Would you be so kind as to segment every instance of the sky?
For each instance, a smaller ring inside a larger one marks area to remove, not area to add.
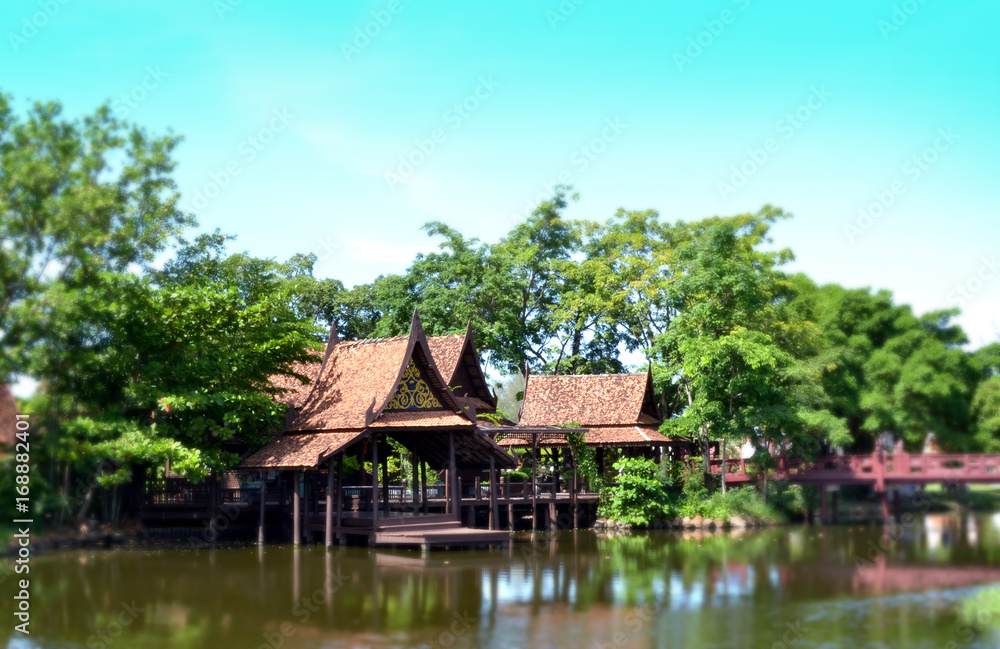
[[[398,0],[275,3],[250,0],[34,0],[6,0],[0,7],[0,87],[23,112],[32,101],[59,100],[68,116],[82,116],[109,101],[117,115],[158,134],[182,134],[175,175],[185,207],[197,215],[200,229],[237,235],[236,249],[281,260],[301,251],[318,254],[316,274],[352,285],[406,269],[415,254],[437,246],[419,227],[430,220],[442,220],[467,235],[495,242],[562,182],[581,194],[566,215],[602,221],[619,209],[656,209],[668,221],[752,212],[772,203],[795,216],[773,228],[774,246],[791,248],[797,257],[786,270],[805,272],[818,282],[888,289],[919,312],[957,307],[974,346],[1000,339],[1000,173],[1000,42],[995,38],[1000,2],[963,0],[845,0],[836,3],[718,0],[694,3],[589,0],[477,2]]]

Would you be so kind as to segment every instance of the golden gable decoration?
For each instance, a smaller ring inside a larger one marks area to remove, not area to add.
[[[395,393],[386,406],[386,410],[396,411],[401,410],[422,410],[443,409],[442,403],[433,395],[430,387],[421,375],[420,371],[411,357]]]

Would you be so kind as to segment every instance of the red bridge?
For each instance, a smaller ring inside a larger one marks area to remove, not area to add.
[[[869,455],[821,456],[812,461],[781,456],[777,458],[778,466],[769,472],[768,479],[787,480],[792,483],[820,486],[871,485],[881,498],[884,517],[889,517],[887,486],[897,485],[938,483],[951,484],[1000,484],[1000,455],[974,454],[915,454],[877,451]],[[725,460],[725,479],[728,484],[739,484],[758,480],[760,476],[753,473],[754,468],[746,459]],[[714,476],[723,473],[722,460],[711,460],[710,471]],[[820,489],[823,519],[827,518],[827,490]],[[899,492],[895,491],[896,516],[899,517]],[[834,505],[836,517],[836,492]]]

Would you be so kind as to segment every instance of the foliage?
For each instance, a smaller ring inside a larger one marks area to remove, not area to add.
[[[668,484],[663,480],[656,463],[646,458],[623,458],[613,465],[618,474],[617,483],[605,488],[601,501],[600,511],[601,515],[619,522],[639,527],[647,527],[664,518],[672,518],[677,514],[667,492]]]
[[[959,617],[961,621],[969,630],[982,631],[988,628],[1000,629],[1000,587],[982,588],[962,602],[959,612]]]

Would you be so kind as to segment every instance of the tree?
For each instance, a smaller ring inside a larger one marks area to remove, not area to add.
[[[65,120],[60,103],[35,103],[24,117],[14,114],[9,95],[0,96],[0,242],[0,380],[12,373],[32,373],[28,358],[34,346],[59,324],[52,315],[66,310],[64,303],[103,283],[103,273],[120,273],[132,268],[145,268],[193,219],[178,208],[178,194],[171,174],[175,165],[171,156],[180,139],[174,136],[152,137],[143,130],[116,119],[106,104],[81,120]]]

